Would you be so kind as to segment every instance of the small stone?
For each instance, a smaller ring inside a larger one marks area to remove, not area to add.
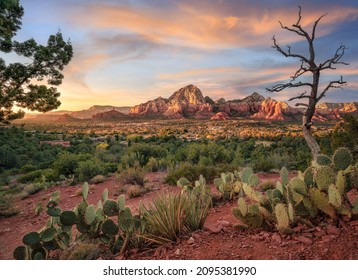
[[[177,249],[174,254],[178,256],[182,253],[181,252],[180,249]]]
[[[334,226],[330,225],[329,224],[326,228],[327,234],[330,235],[335,235],[339,236],[341,232],[342,231],[338,228]]]
[[[203,227],[211,233],[215,234],[219,233],[222,229],[222,227],[223,226],[219,225],[216,227],[215,227],[211,225]]]
[[[230,226],[230,222],[226,221],[227,220],[222,220],[220,223],[222,227],[226,227]]]
[[[274,233],[272,236],[272,241],[279,244],[283,241],[282,240],[279,234],[278,233]]]
[[[190,237],[188,241],[187,240],[187,244],[191,245],[195,243],[195,241],[193,237]]]
[[[304,236],[298,236],[300,237],[295,237],[295,241],[296,240],[302,243],[307,245],[311,245],[313,242],[312,240]]]
[[[262,239],[263,238],[258,235],[252,235],[251,238],[253,241],[261,241]]]

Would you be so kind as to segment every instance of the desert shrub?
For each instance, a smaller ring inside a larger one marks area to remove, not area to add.
[[[63,251],[60,257],[61,260],[95,260],[99,258],[100,256],[101,251],[99,245],[100,244],[89,243],[79,242],[81,243],[77,243]]]
[[[93,160],[88,160],[80,162],[79,162],[78,166],[75,171],[75,174],[79,181],[83,182],[89,180],[95,176],[103,173],[103,167],[100,163],[99,161]]]
[[[204,176],[209,181],[211,181],[220,174],[221,170],[229,166],[220,166],[220,165],[216,167],[212,166],[205,166],[193,165],[189,163],[185,162],[186,163],[182,163],[175,167],[169,169],[168,174],[166,178],[166,182],[173,185],[176,185],[176,182],[182,177],[183,177],[187,178],[190,182],[194,182],[200,175]]]
[[[132,198],[140,196],[144,194],[149,191],[149,189],[144,187],[142,187],[138,185],[131,185],[126,189],[126,193],[130,199],[131,198]]]
[[[119,174],[119,179],[121,183],[135,185],[144,186],[145,181],[144,178],[145,173],[143,169],[139,167],[130,167],[123,171]]]
[[[37,179],[41,178],[42,174],[42,170],[36,170],[20,176],[17,180],[20,183],[26,183],[35,181]]]
[[[41,184],[36,183],[38,184],[33,183],[35,184],[30,184],[25,186],[19,195],[20,199],[24,199],[31,195],[35,194],[40,191],[40,190],[44,188]]]
[[[12,203],[13,200],[11,196],[5,195],[7,196],[1,195],[0,198],[0,217],[8,217],[16,215],[19,213],[19,210],[15,209]]]
[[[146,169],[151,172],[154,172],[166,170],[167,165],[165,160],[164,159],[160,159],[151,157],[147,163],[146,165]]]
[[[97,184],[101,183],[105,181],[105,177],[102,175],[97,175],[93,177],[90,181],[91,184]]]

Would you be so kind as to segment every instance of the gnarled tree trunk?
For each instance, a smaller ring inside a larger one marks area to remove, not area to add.
[[[307,123],[307,117],[305,116],[303,116],[303,124],[302,129],[304,138],[311,151],[314,160],[316,159],[320,152],[320,148],[317,142],[313,136],[312,133],[311,128],[311,124],[309,123]]]

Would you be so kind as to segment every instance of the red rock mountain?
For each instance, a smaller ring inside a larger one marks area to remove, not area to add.
[[[160,97],[154,100],[149,101],[136,106],[132,107],[129,114],[132,116],[152,116],[172,118],[193,117],[202,117],[200,116],[208,117],[212,115],[212,106],[208,103],[207,103],[200,90],[200,89],[193,85],[189,85],[182,88],[175,92],[167,99]]]
[[[266,99],[258,93],[254,93],[240,100],[239,99],[227,101],[222,98],[214,102],[210,97],[204,97],[200,89],[193,85],[188,85],[173,93],[168,99],[160,97],[142,104],[135,106],[130,109],[130,115],[136,117],[140,116],[151,117],[178,118],[183,118],[187,117],[191,118],[214,119],[227,119],[231,117],[246,117],[258,119],[275,120],[300,120],[304,112],[303,108],[295,108],[288,105],[287,103],[269,98]],[[358,113],[358,102],[350,103],[323,103],[318,106],[314,118],[315,121],[320,121],[335,120],[340,118],[342,113]]]

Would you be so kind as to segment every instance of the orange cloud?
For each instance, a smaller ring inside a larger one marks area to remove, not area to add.
[[[177,9],[167,10],[140,8],[133,9],[127,6],[121,5],[112,6],[101,4],[81,6],[81,13],[74,13],[71,20],[79,24],[96,28],[111,29],[117,29],[123,32],[131,32],[141,34],[157,42],[205,48],[236,47],[262,44],[263,38],[268,38],[280,31],[279,20],[285,25],[289,26],[297,22],[297,9],[279,9],[272,11],[265,10],[252,14],[243,9],[227,14],[208,5],[202,10],[196,8],[194,4],[183,4],[178,4]],[[356,18],[358,14],[358,8],[338,7],[327,7],[328,14],[320,22],[319,35],[324,35],[332,31],[333,25],[348,20]],[[302,27],[309,27],[323,12],[316,10],[304,10],[302,14]],[[291,41],[295,36],[289,33],[284,38],[284,43],[288,37]],[[247,7],[248,11],[253,7]]]

